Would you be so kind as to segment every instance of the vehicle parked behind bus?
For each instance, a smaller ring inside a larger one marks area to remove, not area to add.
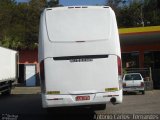
[[[125,74],[123,78],[123,91],[124,93],[131,92],[136,92],[137,91],[143,93],[141,94],[145,94],[145,89],[144,80],[141,74],[139,73],[127,73],[129,74]]]

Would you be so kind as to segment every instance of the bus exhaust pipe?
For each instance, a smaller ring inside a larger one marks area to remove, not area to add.
[[[110,101],[114,106],[116,103],[116,98],[114,97],[113,96],[110,100]]]

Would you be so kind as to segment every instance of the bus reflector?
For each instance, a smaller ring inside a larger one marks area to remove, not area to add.
[[[105,88],[105,91],[108,92],[118,91],[118,88]]]
[[[60,91],[47,91],[47,94],[60,94]]]
[[[54,99],[50,98],[52,99],[46,99],[49,100],[63,100],[63,98],[52,98]]]

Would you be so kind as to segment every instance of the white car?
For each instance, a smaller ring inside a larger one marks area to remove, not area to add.
[[[136,91],[143,93],[141,94],[145,94],[145,90],[144,81],[142,75],[139,73],[127,73],[129,74],[125,74],[123,78],[123,91],[124,93],[129,92],[135,92],[133,91],[137,92]]]

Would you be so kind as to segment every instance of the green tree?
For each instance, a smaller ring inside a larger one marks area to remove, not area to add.
[[[49,0],[48,3],[48,7],[57,7],[59,5],[59,1],[57,0]]]
[[[28,48],[33,49],[37,47],[38,39],[38,34],[39,24],[40,14],[42,10],[45,6],[46,2],[45,4],[45,0],[30,0],[28,4],[27,4],[28,6],[26,10],[25,11],[26,19],[24,20],[25,30],[25,43],[27,47]]]
[[[125,6],[120,9],[120,13],[118,17],[118,23],[119,27],[131,27],[142,26],[143,22],[142,24],[143,20],[142,11],[142,6],[141,2],[134,1],[132,2],[128,5]]]
[[[144,12],[144,21],[146,26],[151,25],[160,25],[160,8],[158,8],[159,6],[158,5],[158,1],[160,0],[144,0],[143,10]]]
[[[20,34],[19,33],[15,31],[21,27],[18,25],[16,25],[15,18],[16,5],[17,5],[15,1],[13,0],[0,0],[0,31],[1,29],[0,34],[0,45],[2,45],[6,47],[15,48],[16,48],[19,43],[16,44],[17,40],[18,40],[18,36],[14,35],[16,34]]]
[[[159,5],[159,0],[136,0],[128,1],[128,2],[125,0],[108,0],[107,5],[111,6],[113,10],[114,10],[117,17],[118,25],[118,27],[132,27],[145,26],[156,25],[160,25],[160,9],[158,5]]]
[[[39,24],[40,14],[42,10],[46,7],[47,1],[45,0],[31,0],[27,3],[16,3],[15,0],[0,0],[0,45],[6,47],[14,49],[33,49],[37,48],[38,38],[38,34]],[[51,2],[50,0],[49,5],[52,6],[58,3]]]
[[[120,5],[124,4],[124,0],[108,0],[106,4],[106,5],[111,7],[114,11],[117,17],[118,15],[119,17],[119,13],[122,6]]]

